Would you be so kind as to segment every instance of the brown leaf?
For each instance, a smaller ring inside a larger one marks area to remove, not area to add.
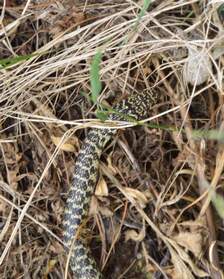
[[[62,138],[62,137],[51,136],[52,142],[61,150],[68,152],[75,152],[78,148],[79,150],[79,142],[77,137],[73,137],[68,139],[64,142]]]
[[[183,247],[184,247],[190,251],[197,257],[198,257],[201,255],[203,248],[202,250],[203,239],[202,234],[198,232],[182,232],[177,235],[173,237],[175,241],[181,245]]]
[[[90,204],[89,214],[90,216],[95,215],[99,212],[99,205],[96,197],[94,196],[92,196]]]
[[[53,259],[51,260],[49,260],[47,264],[46,270],[44,275],[44,279],[47,279],[48,278],[48,274],[51,273],[51,272],[54,268],[57,262],[57,260]]]
[[[99,211],[103,216],[108,217],[112,217],[113,216],[113,212],[107,207],[103,206],[99,206]]]
[[[139,190],[128,187],[123,187],[122,190],[123,192],[129,200],[135,202],[137,201],[143,209],[145,207],[148,202],[147,195],[144,195],[146,194],[139,191]]]
[[[132,240],[136,242],[138,242],[142,241],[145,237],[145,231],[144,229],[142,230],[138,233],[134,230],[127,230],[125,234],[125,241]]]
[[[184,262],[179,256],[173,249],[170,249],[171,257],[172,261],[174,265],[174,270],[173,277],[171,278],[178,279],[194,279],[194,277],[191,271]]]
[[[212,66],[211,61],[207,52],[206,49],[198,49],[195,47],[190,46],[188,50],[189,50],[188,57],[186,62],[184,66],[183,76],[184,80],[188,83],[190,83],[193,85],[199,85],[207,81],[212,70]]]
[[[112,172],[112,174],[116,175],[117,173],[117,169],[113,166],[112,159],[112,154],[110,154],[107,158],[108,167],[111,172]]]
[[[101,177],[98,182],[96,187],[95,194],[97,196],[108,196],[108,187],[106,182],[104,178],[102,177]]]
[[[6,202],[0,199],[0,212],[5,212],[5,211],[7,204]]]

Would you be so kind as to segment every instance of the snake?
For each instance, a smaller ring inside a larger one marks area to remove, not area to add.
[[[90,129],[78,154],[74,168],[74,173],[73,178],[66,202],[63,221],[63,242],[70,253],[69,264],[75,279],[99,279],[104,277],[97,266],[96,262],[92,256],[88,245],[86,245],[85,240],[82,234],[83,225],[88,216],[91,198],[94,192],[98,177],[98,172],[100,157],[106,144],[116,133],[118,129],[106,128],[94,128]],[[143,92],[133,94],[115,105],[114,108],[108,118],[110,120],[119,120],[123,121],[127,120],[127,116],[137,121],[144,119],[147,115],[149,110],[155,102],[155,99],[150,92]]]

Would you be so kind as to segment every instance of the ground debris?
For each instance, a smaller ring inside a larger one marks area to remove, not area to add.
[[[167,278],[218,278],[223,267],[223,223],[219,214],[223,197],[223,143],[220,139],[223,132],[223,53],[221,48],[223,40],[223,26],[220,16],[222,4],[199,1],[152,1],[147,11],[141,10],[142,1],[107,1],[103,0],[75,1],[6,1],[1,11],[0,44],[0,240],[0,279],[35,278],[64,278],[66,255],[62,242],[62,220],[67,193],[72,180],[75,161],[86,133],[93,126],[101,129],[107,124],[96,119],[96,111],[108,108],[128,95],[148,91],[159,100],[149,113],[149,120],[126,130],[126,122],[105,148],[100,162],[99,181],[92,199],[91,209],[84,234],[107,279],[127,278],[152,279]],[[91,98],[90,65],[94,55],[100,50],[102,54],[99,77],[102,82],[102,91],[97,103],[93,103]],[[12,242],[7,246],[23,210],[28,205],[27,209]]]

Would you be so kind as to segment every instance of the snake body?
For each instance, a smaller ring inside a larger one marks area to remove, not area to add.
[[[80,227],[88,215],[90,200],[97,182],[99,161],[101,154],[106,144],[116,132],[116,129],[104,128],[106,129],[94,129],[90,130],[78,155],[75,166],[73,181],[68,195],[63,222],[64,243],[68,249],[72,249],[70,261],[70,266],[76,279],[95,279],[102,278],[102,275],[98,269],[94,259],[91,257],[89,249],[85,244],[84,240],[80,235]],[[143,93],[139,94],[133,95],[117,104],[113,110],[119,113],[112,113],[109,118],[111,120],[126,120],[127,116],[134,118],[136,120],[140,120],[146,117],[148,111],[154,102],[154,100],[150,93]]]

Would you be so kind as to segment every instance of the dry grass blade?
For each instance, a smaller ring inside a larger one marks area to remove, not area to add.
[[[82,142],[90,128],[102,129],[109,128],[118,130],[117,135],[103,151],[101,166],[93,211],[95,218],[89,218],[86,228],[91,227],[91,236],[88,229],[84,232],[96,258],[100,258],[104,276],[110,279],[126,277],[144,279],[150,276],[154,278],[191,278],[207,276],[213,279],[222,279],[223,261],[223,172],[224,162],[223,141],[223,77],[224,65],[222,44],[224,31],[223,22],[223,7],[220,1],[179,0],[157,1],[126,1],[82,0],[56,2],[55,1],[4,1],[1,12],[0,43],[0,235],[1,242],[0,257],[0,272],[4,278],[63,278],[64,274],[71,276],[69,269],[65,269],[66,261],[61,244],[64,204],[72,177],[74,164]],[[131,94],[140,92],[150,92],[158,100],[146,119],[139,121],[110,121],[106,120],[114,104]]]
[[[1,255],[0,260],[0,265],[2,264],[8,252],[18,230],[25,215],[35,195],[35,194],[39,187],[46,173],[50,167],[52,163],[52,162],[57,155],[58,150],[55,150],[55,152],[52,157],[49,161],[37,184],[31,194],[29,198],[21,212],[13,230],[8,241],[4,250]]]

